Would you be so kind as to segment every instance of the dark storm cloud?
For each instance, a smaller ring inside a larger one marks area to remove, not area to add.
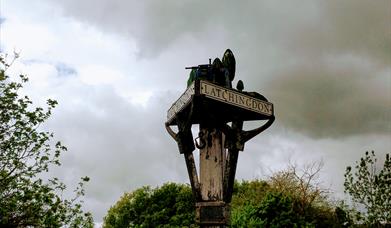
[[[206,33],[210,33],[207,29],[212,29],[211,33],[226,32],[226,39],[231,39],[235,42],[250,41],[264,41],[266,37],[271,44],[281,40],[301,53],[303,48],[307,51],[314,50],[317,55],[320,47],[326,50],[346,50],[369,53],[380,58],[385,58],[389,60],[391,45],[389,41],[391,33],[390,23],[391,17],[391,9],[390,2],[386,0],[372,1],[361,0],[316,2],[312,1],[303,1],[298,8],[296,3],[290,3],[274,1],[243,1],[239,4],[232,1],[221,1],[205,2],[185,0],[156,1],[87,0],[82,1],[71,0],[67,1],[57,1],[65,10],[66,15],[73,16],[106,30],[116,32],[136,38],[141,50],[149,54],[157,55],[159,51],[164,50],[181,37],[187,34],[200,38],[204,37]],[[260,50],[269,44],[253,42],[246,44],[250,47]]]
[[[320,4],[319,19],[298,27],[296,33],[291,33],[284,45],[289,51],[292,61],[282,68],[273,72],[273,77],[264,88],[275,102],[280,112],[280,121],[289,127],[313,137],[337,137],[371,133],[387,134],[391,133],[391,67],[391,3],[386,1],[371,2],[367,1],[330,1]]]
[[[210,53],[210,57],[219,57],[218,48],[222,53],[226,47],[232,48],[237,57],[239,78],[244,80],[246,89],[261,91],[275,103],[279,121],[287,127],[314,137],[336,137],[370,133],[390,133],[390,113],[391,15],[391,4],[388,0],[372,1],[359,0],[341,1],[300,1],[300,7],[295,3],[272,1],[242,1],[240,4],[232,1],[216,1],[205,3],[197,1],[121,1],[117,0],[81,1],[56,1],[63,7],[65,15],[74,17],[110,32],[115,32],[135,40],[141,56],[153,57],[172,50],[171,46],[180,45],[184,49],[204,46]],[[194,39],[186,46],[178,41],[187,37]]]
[[[375,70],[366,70],[356,66],[344,66],[339,68],[332,64],[320,63],[314,63],[311,65],[298,65],[287,69],[270,82],[270,88],[266,90],[272,99],[276,106],[277,120],[281,121],[284,125],[289,126],[298,131],[314,137],[338,137],[358,134],[377,133],[390,133],[391,128],[390,124],[391,112],[389,85],[379,85],[376,78],[381,78]]]
[[[336,53],[348,53],[353,55],[370,57],[370,61],[375,61],[389,67],[391,62],[391,2],[387,0],[373,1],[358,0],[352,1],[339,1],[336,0],[328,2],[322,2],[319,6],[323,8],[322,16],[325,18],[317,25],[308,26],[303,32],[311,33],[317,33],[319,36],[310,43],[308,39],[303,42],[301,46],[307,50],[323,50],[323,53],[328,51]]]

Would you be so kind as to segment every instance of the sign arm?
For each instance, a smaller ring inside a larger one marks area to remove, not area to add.
[[[192,126],[191,120],[192,114],[193,116],[194,105],[192,102],[191,105],[190,110],[187,116],[187,118],[183,118],[177,117],[178,125],[178,129],[179,129],[178,133],[175,133],[170,126],[169,122],[167,122],[165,123],[165,127],[170,136],[176,141],[178,142],[179,140],[179,136],[184,133],[180,133],[183,132],[191,132],[191,124]]]
[[[194,160],[194,157],[192,153],[195,149],[193,141],[193,137],[191,131],[191,122],[189,121],[193,113],[193,105],[192,103],[190,111],[187,116],[187,118],[180,118],[184,116],[180,116],[177,118],[178,126],[178,133],[174,132],[168,123],[165,124],[166,129],[170,136],[174,138],[178,145],[180,153],[184,155],[186,165],[193,194],[197,201],[201,199],[200,192],[200,186],[196,168]]]
[[[241,141],[243,144],[249,140],[262,132],[271,126],[275,119],[275,115],[271,116],[265,124],[260,127],[257,128],[249,131],[242,131],[241,134]]]
[[[176,141],[178,141],[177,137],[177,133],[174,132],[168,123],[165,123],[165,127],[170,136]]]
[[[190,182],[193,194],[195,196],[195,200],[198,202],[200,199],[201,201],[200,186],[199,181],[195,164],[194,159],[194,157],[192,153],[184,153],[184,156],[186,165],[188,172]]]

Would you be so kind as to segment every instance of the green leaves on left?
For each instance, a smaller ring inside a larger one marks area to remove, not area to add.
[[[93,227],[92,217],[90,213],[83,212],[80,198],[84,193],[83,184],[88,181],[88,177],[82,178],[75,192],[75,196],[70,199],[63,199],[62,194],[67,187],[58,178],[42,179],[42,173],[48,172],[51,165],[60,166],[60,154],[68,149],[60,142],[53,142],[53,132],[40,131],[40,126],[51,116],[52,110],[58,103],[54,100],[47,100],[47,108],[35,107],[28,96],[20,96],[20,90],[29,79],[24,75],[19,75],[19,81],[14,81],[6,74],[9,66],[8,55],[0,53],[0,227]],[[18,57],[16,54],[13,60]]]

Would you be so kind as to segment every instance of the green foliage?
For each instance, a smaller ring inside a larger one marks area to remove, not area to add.
[[[346,205],[344,201],[341,201],[335,208],[335,215],[337,223],[341,225],[341,227],[353,227],[356,222],[357,224],[358,219],[356,210],[351,208],[347,205]]]
[[[379,172],[376,164],[377,160],[374,151],[370,153],[366,152],[364,157],[361,158],[359,162],[356,162],[355,173],[349,165],[346,169],[344,185],[346,193],[350,195],[355,203],[361,204],[365,207],[366,211],[362,218],[365,223],[372,226],[384,223],[391,224],[391,160],[389,154],[386,154],[385,162]]]
[[[60,227],[66,225],[73,227],[93,227],[91,214],[82,212],[81,207],[80,196],[84,195],[83,185],[87,178],[82,178],[77,189],[75,197],[71,199],[62,199],[59,194],[67,187],[55,177],[45,181],[38,177],[42,172],[48,172],[50,165],[60,165],[59,156],[67,149],[59,142],[52,144],[53,133],[39,130],[39,126],[49,118],[52,110],[58,103],[54,100],[47,100],[47,110],[40,107],[32,107],[32,101],[26,96],[19,96],[20,90],[28,80],[26,76],[20,75],[21,82],[13,82],[5,72],[9,66],[6,59],[8,55],[0,54],[0,227]]]
[[[144,227],[172,227],[195,226],[194,213],[194,201],[190,187],[187,185],[171,183],[167,183],[159,188],[152,189],[149,187],[143,187],[130,193],[125,193],[115,205],[109,209],[108,213],[105,217],[103,227],[108,228]]]
[[[233,195],[231,205],[232,208],[237,208],[242,206],[246,204],[259,204],[263,199],[268,191],[270,191],[270,186],[266,181],[260,180],[254,180],[250,181],[243,181],[239,182],[235,181],[233,192]]]
[[[287,196],[291,197],[293,203],[292,206],[296,214],[297,214],[305,221],[318,227],[329,227],[338,226],[342,224],[336,224],[336,220],[334,207],[330,202],[328,198],[328,190],[321,187],[318,181],[318,175],[322,167],[322,162],[309,164],[300,169],[292,165],[286,170],[275,173],[269,180],[271,187],[275,191],[280,192]]]
[[[316,163],[305,167],[300,172],[296,167],[292,166],[285,170],[273,174],[268,181],[263,181],[257,180],[249,182],[235,183],[234,194],[232,201],[231,224],[234,227],[313,227],[341,227],[345,220],[342,219],[338,220],[334,211],[334,207],[327,198],[327,190],[320,187],[316,179],[322,165]]]
[[[255,180],[251,181],[245,181],[239,182],[235,181],[233,195],[231,205],[231,227],[259,227],[262,222],[260,219],[255,216],[257,208],[257,206],[262,202],[270,188],[269,184],[265,181],[259,180]]]
[[[239,214],[236,210],[237,215],[233,214],[232,222],[232,227],[310,227],[311,224],[306,223],[293,209],[293,201],[291,197],[283,194],[279,192],[268,192],[260,204],[254,205],[249,204],[245,205]]]

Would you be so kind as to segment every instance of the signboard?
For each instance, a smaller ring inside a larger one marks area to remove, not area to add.
[[[213,84],[205,81],[200,81],[200,93],[206,96],[206,97],[220,101],[246,109],[262,114],[270,116],[273,115],[273,106],[271,103],[263,101],[236,91],[219,86]]]
[[[192,95],[196,94],[195,93],[195,83],[194,81],[180,97],[171,107],[168,111],[167,116],[168,121],[170,121],[175,115],[177,113],[183,109],[191,100]]]
[[[235,90],[216,85],[210,82],[202,80],[197,80],[192,83],[180,97],[171,107],[168,111],[167,116],[167,122],[171,122],[177,113],[183,110],[192,100],[193,95],[196,96],[203,96],[209,99],[221,102],[244,109],[260,114],[264,116],[273,116],[273,104],[256,98]]]

